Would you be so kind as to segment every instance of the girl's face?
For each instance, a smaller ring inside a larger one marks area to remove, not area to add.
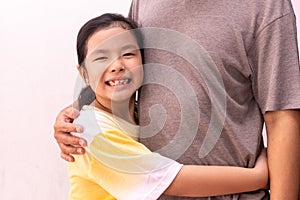
[[[86,73],[80,66],[79,69],[81,74],[94,91],[97,99],[101,104],[110,109],[111,109],[111,102],[124,102],[129,100],[134,92],[141,86],[143,78],[142,60],[140,50],[135,38],[131,32],[120,27],[114,27],[107,29],[98,31],[91,36],[87,43],[87,55],[85,61]]]

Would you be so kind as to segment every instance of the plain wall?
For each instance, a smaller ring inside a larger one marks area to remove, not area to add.
[[[49,1],[37,0],[11,0],[0,2],[0,55],[1,59],[0,84],[1,97],[0,112],[0,194],[0,200],[63,200],[67,199],[69,186],[65,162],[60,157],[60,152],[53,136],[53,123],[58,112],[73,101],[73,96],[75,81],[77,77],[76,63],[76,37],[80,27],[88,20],[106,12],[115,12],[127,15],[131,0],[106,1],[102,0],[53,0]]]
[[[53,124],[59,111],[73,101],[74,86],[77,78],[75,42],[78,30],[87,20],[106,12],[113,12],[127,14],[130,4],[130,0],[90,0],[86,1],[78,0],[51,1],[35,0],[12,0],[0,2],[0,57],[2,61],[0,65],[0,89],[1,93],[0,116],[0,200],[14,200],[18,199],[29,200],[62,200],[67,199],[68,189],[68,181],[65,162],[60,158],[60,152],[53,135]],[[293,0],[296,13],[300,13],[300,1]],[[298,28],[300,24],[298,19]]]

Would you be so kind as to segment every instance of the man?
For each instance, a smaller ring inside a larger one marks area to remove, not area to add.
[[[253,167],[262,145],[261,133],[264,121],[267,127],[271,199],[297,199],[299,191],[300,121],[300,77],[294,12],[290,0],[266,1],[253,0],[247,1],[228,0],[190,1],[169,0],[161,1],[133,0],[130,15],[143,28],[152,27],[161,28],[150,34],[145,34],[153,38],[146,38],[145,50],[145,63],[158,63],[157,68],[145,65],[146,81],[140,92],[139,105],[139,116],[142,129],[140,141],[152,150],[175,159],[184,164],[215,165],[227,165]],[[73,119],[78,113],[69,108],[65,110],[58,116],[55,126],[55,136],[62,150],[62,157],[67,160],[73,159],[70,154],[77,150],[82,150],[68,145],[78,145],[80,140],[69,136],[66,132],[75,131],[75,125],[67,123]],[[265,190],[248,193],[209,198],[214,199],[268,199],[269,196]],[[186,88],[181,86],[184,81],[178,81],[180,76],[186,81],[192,92],[185,93]],[[189,199],[174,197],[163,196],[159,199]],[[212,83],[218,82],[218,76],[222,80],[216,89]],[[216,68],[217,75],[206,70]],[[191,40],[198,44],[199,48],[192,46]],[[149,110],[154,113],[149,117]],[[166,85],[164,79],[170,80]],[[225,101],[222,95],[225,90]],[[202,64],[195,64],[195,60]],[[162,107],[154,109],[158,105]],[[220,130],[215,128],[222,126]],[[215,79],[211,80],[212,75]]]

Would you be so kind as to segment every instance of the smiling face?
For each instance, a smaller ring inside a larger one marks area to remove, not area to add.
[[[113,27],[111,28],[97,31],[90,37],[87,43],[87,55],[85,61],[85,70],[83,67],[79,67],[80,73],[95,92],[96,98],[102,105],[111,110],[112,101],[115,103],[128,102],[133,94],[141,85],[143,77],[142,60],[139,47],[133,34],[129,31],[119,27]]]

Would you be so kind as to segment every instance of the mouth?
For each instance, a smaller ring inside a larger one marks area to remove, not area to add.
[[[125,79],[110,80],[105,82],[106,85],[111,86],[115,86],[126,85],[130,83],[131,81],[131,79],[127,78],[123,78]]]

